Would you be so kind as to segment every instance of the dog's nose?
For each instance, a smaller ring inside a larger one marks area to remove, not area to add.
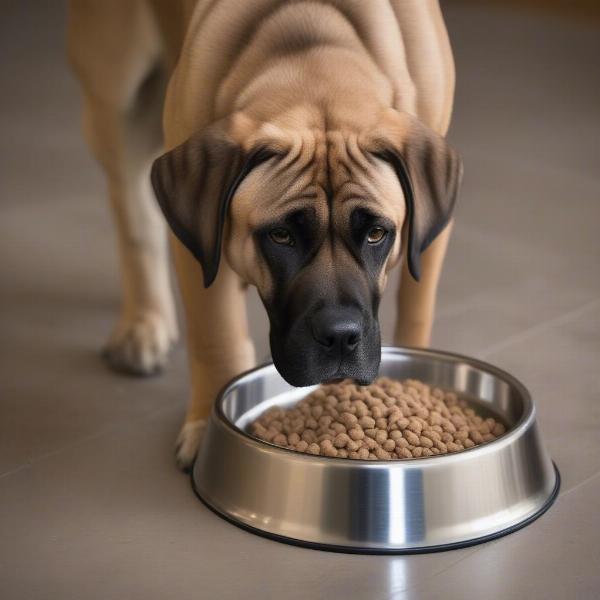
[[[362,319],[359,311],[349,308],[322,308],[315,313],[311,320],[312,331],[314,339],[321,345],[329,350],[339,352],[343,354],[350,352],[356,348],[360,341],[362,333]]]

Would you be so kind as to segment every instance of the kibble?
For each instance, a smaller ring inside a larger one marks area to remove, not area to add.
[[[359,386],[350,381],[322,385],[290,409],[271,408],[251,424],[251,431],[257,438],[295,451],[322,456],[366,460],[386,460],[434,456],[457,452],[494,440],[506,432],[506,426],[496,418],[479,416],[465,399],[459,398],[456,393],[443,390],[415,380],[400,381],[382,377],[369,386]]]

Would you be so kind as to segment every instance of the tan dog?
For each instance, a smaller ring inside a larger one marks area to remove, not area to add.
[[[149,165],[160,149],[159,115],[167,82],[163,127],[167,153],[153,163],[152,180],[159,203],[174,233],[173,252],[187,318],[192,398],[178,446],[178,464],[188,468],[195,455],[202,426],[217,392],[227,380],[254,365],[254,352],[246,323],[244,285],[256,285],[270,317],[272,354],[278,370],[295,386],[350,376],[365,384],[375,376],[380,360],[380,339],[377,311],[389,270],[403,257],[404,270],[398,296],[397,344],[421,346],[429,343],[436,288],[446,248],[461,170],[458,156],[444,141],[451,113],[454,83],[453,61],[438,3],[432,0],[263,0],[86,2],[72,0],[68,52],[85,91],[85,132],[107,175],[118,228],[125,295],[121,318],[106,350],[112,366],[138,373],[151,373],[162,367],[177,332],[168,274],[166,232],[147,180]]]

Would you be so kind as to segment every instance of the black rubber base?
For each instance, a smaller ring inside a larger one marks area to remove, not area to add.
[[[204,505],[217,515],[236,526],[251,533],[282,543],[318,550],[350,554],[381,555],[395,555],[418,554],[440,552],[468,547],[484,543],[507,535],[525,527],[537,519],[547,511],[557,498],[560,488],[561,480],[560,473],[555,463],[553,463],[556,476],[556,481],[552,492],[544,505],[534,514],[520,523],[499,531],[495,533],[465,541],[434,546],[420,547],[401,549],[380,549],[342,546],[310,542],[275,534],[261,530],[237,521],[213,507],[202,498],[195,486],[193,478],[191,476],[191,485],[194,492]]]

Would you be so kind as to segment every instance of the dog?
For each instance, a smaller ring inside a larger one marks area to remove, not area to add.
[[[437,0],[145,0],[115,1],[72,0],[69,7],[68,56],[83,90],[84,133],[105,172],[117,229],[123,285],[123,307],[105,351],[106,360],[116,369],[143,375],[161,370],[178,333],[169,275],[170,244],[186,316],[192,396],[176,449],[178,464],[186,470],[192,464],[213,399],[228,380],[255,364],[245,313],[245,288],[255,285],[269,315],[271,355],[280,374],[295,387],[350,377],[363,385],[376,377],[380,359],[380,331],[376,312],[391,268],[401,264],[402,275],[397,297],[398,314],[394,340],[397,345],[425,346],[429,343],[437,285],[447,246],[463,166],[457,153],[445,140],[452,110],[455,77],[451,47]]]

